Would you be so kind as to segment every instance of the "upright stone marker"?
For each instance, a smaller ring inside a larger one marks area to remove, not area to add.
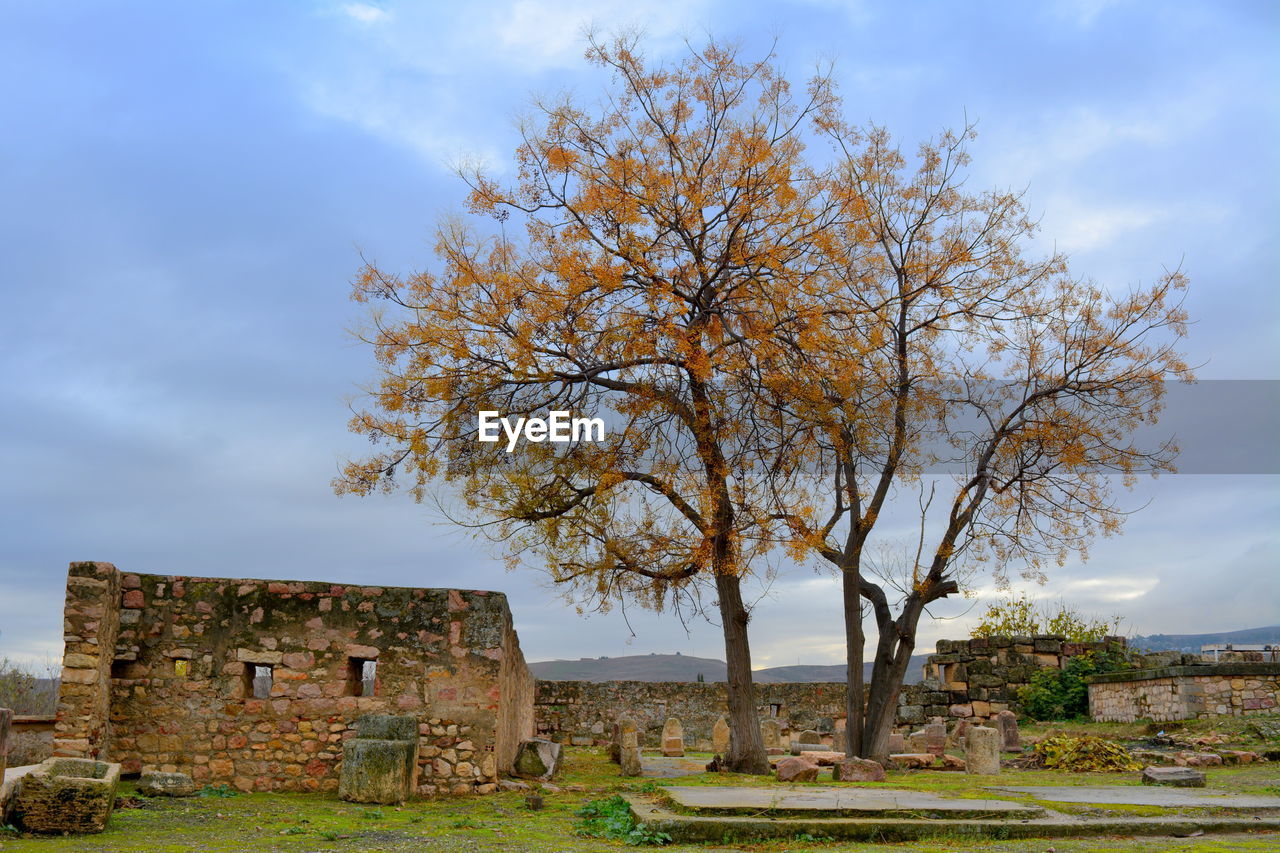
[[[638,727],[634,720],[626,716],[622,716],[614,723],[612,731],[612,738],[609,748],[610,759],[616,763],[622,763],[623,736],[628,732],[637,734],[636,742],[638,746]]]
[[[724,716],[721,716],[714,725],[712,732],[713,753],[723,756],[727,756],[729,751],[731,731]]]
[[[683,730],[680,721],[674,717],[669,717],[663,728],[661,751],[665,757],[684,757]]]
[[[947,735],[946,724],[940,721],[935,721],[925,726],[923,730],[925,751],[936,756],[941,756],[945,750]]]
[[[1000,734],[996,729],[982,726],[971,726],[966,733],[966,742],[965,757],[967,773],[977,775],[994,775],[1000,773]]]
[[[887,750],[889,754],[899,754],[906,752],[906,745],[904,736],[898,732],[893,732],[889,734]]]
[[[352,802],[386,804],[401,804],[413,795],[417,783],[419,738],[417,717],[406,715],[368,714],[355,720],[356,736],[343,744],[343,756],[339,781],[339,797]]]
[[[766,750],[777,750],[781,751],[782,747],[781,727],[778,721],[774,719],[765,719],[760,722],[761,739]]]
[[[620,749],[620,765],[621,775],[625,777],[633,777],[642,775],[642,766],[638,732],[633,730],[621,732]]]
[[[1001,734],[1001,749],[1008,752],[1021,752],[1022,749],[1016,714],[1006,709],[999,712],[996,716],[995,722]]]
[[[11,709],[5,708],[0,708],[0,783],[2,783],[5,770],[7,766],[7,752],[8,738],[13,714]]]

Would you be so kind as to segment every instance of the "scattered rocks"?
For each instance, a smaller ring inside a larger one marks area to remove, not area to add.
[[[1206,774],[1202,771],[1189,767],[1166,767],[1148,766],[1142,770],[1140,778],[1142,785],[1158,785],[1180,787],[1206,787]]]
[[[1174,763],[1180,766],[1196,767],[1221,766],[1224,762],[1221,756],[1215,753],[1185,751],[1177,753],[1174,757]]]

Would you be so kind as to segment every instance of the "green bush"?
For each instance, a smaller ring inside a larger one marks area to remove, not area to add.
[[[672,840],[670,835],[638,824],[631,812],[629,803],[621,796],[615,795],[607,799],[588,801],[577,813],[581,819],[576,826],[576,833],[581,836],[620,839],[631,845],[664,845]]]
[[[1091,651],[1070,658],[1062,669],[1041,669],[1032,676],[1030,683],[1018,692],[1024,714],[1035,720],[1072,720],[1088,716],[1088,692],[1085,676],[1126,670],[1134,668],[1121,651],[1111,650],[1104,652]]]

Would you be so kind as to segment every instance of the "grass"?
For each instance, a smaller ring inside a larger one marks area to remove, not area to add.
[[[626,791],[655,793],[667,785],[771,785],[765,778],[702,773],[662,780],[624,779],[599,750],[569,748],[559,792],[544,792],[545,808],[528,811],[522,791],[458,799],[419,800],[400,807],[342,803],[335,795],[269,794],[142,800],[140,807],[117,809],[106,832],[89,838],[34,838],[0,832],[0,851],[7,853],[68,853],[89,850],[113,853],[242,853],[247,850],[310,853],[330,851],[502,851],[506,853],[587,853],[634,850],[620,840],[577,836],[578,813],[586,803]],[[1222,851],[1273,851],[1280,848],[1280,837],[1273,835],[1234,835],[1188,839],[1101,838],[1006,841],[937,838],[929,841],[894,845],[853,844],[804,838],[753,844],[669,845],[658,849],[688,853],[714,851],[857,853],[887,849],[923,853],[978,851],[990,853],[1042,853],[1051,847],[1060,853],[1149,851],[1155,844],[1168,853],[1216,853]],[[984,778],[951,772],[890,772],[888,781],[871,787],[905,788],[964,797],[1022,799],[982,790],[981,785],[1135,784],[1137,774],[1007,771],[998,777]],[[1209,769],[1213,788],[1253,793],[1273,793],[1280,780],[1275,764]],[[131,785],[124,784],[121,796],[132,795]]]

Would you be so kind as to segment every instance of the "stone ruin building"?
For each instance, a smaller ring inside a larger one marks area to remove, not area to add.
[[[119,762],[126,774],[148,769],[189,773],[197,785],[228,784],[245,791],[336,790],[344,740],[353,736],[355,718],[371,712],[416,716],[420,740],[416,787],[418,794],[491,792],[513,763],[520,743],[533,733],[533,681],[524,661],[505,596],[495,592],[383,587],[291,581],[243,580],[122,573],[109,563],[83,562],[70,565],[67,585],[62,683],[54,734],[54,755]]]

